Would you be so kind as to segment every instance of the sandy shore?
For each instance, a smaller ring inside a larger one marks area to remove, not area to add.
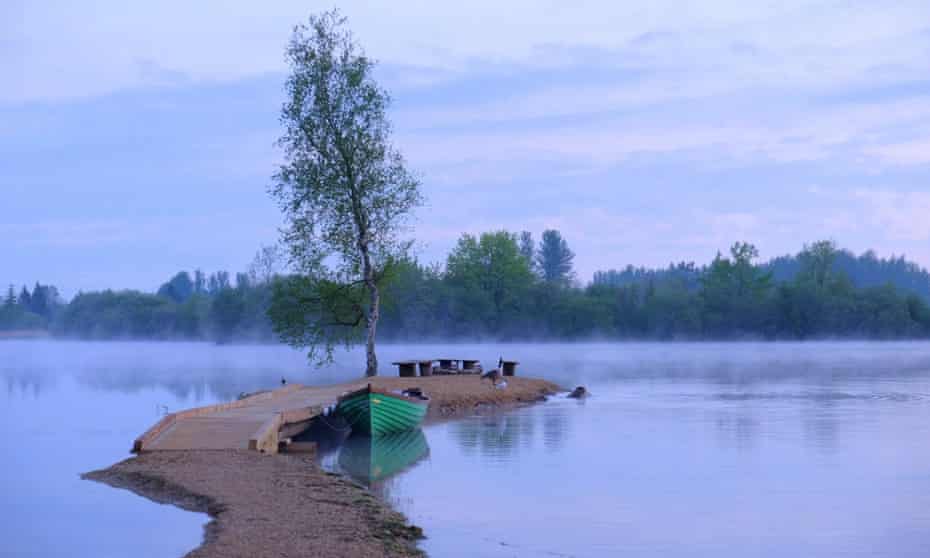
[[[87,473],[84,478],[123,488],[160,503],[170,503],[188,510],[208,513],[213,520],[206,526],[203,544],[188,554],[189,558],[339,556],[343,557],[422,556],[414,544],[422,535],[420,528],[408,524],[404,516],[392,510],[365,490],[338,476],[322,471],[311,457],[285,454],[270,455],[244,450],[212,451],[206,450],[145,452],[103,470]],[[508,378],[507,388],[497,389],[475,376],[437,376],[422,378],[377,377],[370,380],[374,386],[391,389],[419,386],[432,397],[430,413],[436,416],[447,416],[485,406],[502,406],[532,402],[559,391],[559,387],[547,381],[520,377]]]
[[[471,412],[475,407],[490,406],[505,406],[538,401],[561,390],[558,385],[544,380],[522,377],[506,377],[507,387],[500,389],[494,388],[489,380],[482,380],[476,375],[461,375],[457,376],[441,376],[406,378],[394,377],[379,377],[370,379],[373,386],[386,389],[406,389],[410,387],[419,387],[431,397],[430,414],[434,416],[442,416],[463,412]],[[354,382],[352,386],[364,385],[365,382]]]

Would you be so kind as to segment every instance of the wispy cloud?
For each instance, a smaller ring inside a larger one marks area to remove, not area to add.
[[[462,231],[561,229],[573,246],[582,278],[598,269],[636,263],[659,265],[678,260],[706,261],[735,240],[755,241],[766,257],[797,250],[803,242],[826,237],[857,250],[905,252],[930,265],[926,192],[930,183],[930,68],[930,4],[917,0],[890,3],[800,1],[763,4],[717,0],[691,5],[669,0],[648,3],[592,2],[558,3],[476,1],[467,4],[339,2],[361,42],[380,61],[379,78],[393,92],[396,139],[412,167],[421,173],[429,204],[418,213],[417,234],[424,259],[440,261]],[[0,191],[0,234],[14,242],[4,262],[28,277],[65,283],[79,276],[85,288],[140,280],[146,289],[180,266],[241,268],[260,243],[271,241],[279,218],[265,190],[280,154],[273,148],[285,69],[282,52],[292,26],[309,15],[306,2],[277,2],[260,8],[242,0],[211,4],[172,0],[145,6],[106,0],[58,4],[14,0],[0,4],[0,72],[11,77],[0,90]],[[105,269],[120,266],[123,279],[106,276]]]

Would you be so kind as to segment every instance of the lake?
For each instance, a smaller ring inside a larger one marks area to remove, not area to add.
[[[345,446],[320,457],[324,466],[351,475],[359,458],[383,459],[379,478],[357,478],[426,530],[423,548],[433,556],[882,556],[927,556],[930,536],[930,343],[848,343],[565,344],[393,345],[380,348],[381,361],[446,354],[480,358],[488,367],[501,356],[522,361],[518,373],[548,378],[568,387],[585,384],[593,395],[582,402],[555,396],[541,405],[429,424],[413,437],[385,447]],[[283,376],[292,382],[326,383],[348,379],[364,368],[362,352],[339,353],[336,364],[320,372],[308,369],[302,354],[280,346],[217,346],[193,343],[89,343],[38,341],[0,341],[0,432],[5,440],[0,487],[4,496],[0,556],[177,557],[198,545],[206,518],[79,478],[79,474],[127,457],[132,439],[166,412],[235,398],[240,392],[276,386]]]

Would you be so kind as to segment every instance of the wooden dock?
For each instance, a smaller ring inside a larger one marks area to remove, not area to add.
[[[363,378],[345,383],[323,386],[288,385],[275,390],[256,394],[237,401],[190,409],[168,414],[134,441],[133,452],[176,450],[212,450],[249,449],[270,453],[278,452],[279,441],[295,435],[309,425],[309,421],[329,406],[334,405],[342,394],[359,389],[368,384],[380,389],[399,390],[420,387],[433,398],[431,405],[441,409],[443,405],[472,406],[480,402],[499,403],[532,400],[543,393],[556,391],[557,386],[540,380],[513,378],[508,390],[498,390],[474,374],[456,374],[449,376],[410,377],[381,377]]]
[[[294,384],[276,390],[253,395],[237,401],[191,409],[169,414],[134,441],[133,452],[169,450],[200,449],[249,449],[272,453],[277,452],[280,433],[291,428],[298,428],[323,411],[325,407],[334,404],[339,396],[346,391],[363,387],[367,383],[363,380],[352,384],[340,384],[331,386],[311,387]]]

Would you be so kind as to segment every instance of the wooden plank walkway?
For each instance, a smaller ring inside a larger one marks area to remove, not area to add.
[[[362,380],[356,383],[308,387],[295,384],[228,403],[191,409],[169,414],[134,441],[133,452],[148,451],[198,449],[251,449],[273,453],[277,451],[279,430],[283,426],[308,420],[321,412],[327,406],[334,404],[339,396],[349,390],[364,386],[366,382]]]

